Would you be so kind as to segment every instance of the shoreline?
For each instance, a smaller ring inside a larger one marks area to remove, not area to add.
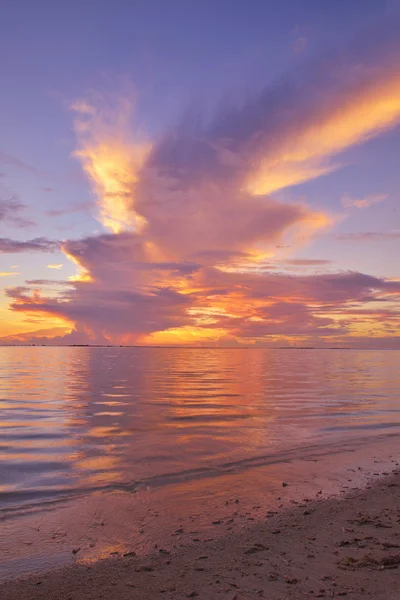
[[[157,546],[149,556],[130,555],[102,560],[91,564],[79,563],[65,567],[8,580],[0,584],[0,600],[95,600],[102,598],[109,600],[138,600],[187,598],[241,600],[263,598],[270,600],[281,600],[307,598],[333,598],[346,597],[352,600],[370,598],[374,600],[399,600],[400,593],[400,471],[395,471],[361,490],[352,491],[342,497],[317,500],[305,499],[293,508],[287,508],[280,512],[270,511],[265,520],[217,538],[207,538],[169,551]],[[238,506],[233,504],[232,514]]]
[[[224,537],[261,522],[272,512],[281,512],[302,502],[305,497],[323,499],[362,489],[378,478],[391,472],[398,464],[391,449],[397,445],[398,436],[386,435],[377,439],[359,439],[345,443],[303,448],[300,455],[298,449],[266,461],[257,457],[229,468],[225,473],[219,471],[218,476],[175,478],[166,485],[144,486],[130,490],[94,493],[62,502],[53,502],[0,511],[1,532],[0,543],[0,581],[83,562],[91,563],[111,557],[121,556],[133,550],[142,557],[153,553],[156,544],[169,550],[174,550],[211,537]],[[79,552],[74,555],[73,550],[78,548]]]

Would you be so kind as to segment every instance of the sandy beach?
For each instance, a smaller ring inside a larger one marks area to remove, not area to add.
[[[347,598],[354,600],[369,598],[376,600],[400,600],[400,475],[398,471],[391,475],[380,479],[363,490],[353,491],[343,497],[320,500],[306,498],[292,509],[268,514],[263,522],[219,538],[193,539],[191,544],[171,551],[158,547],[148,557],[120,556],[90,564],[79,563],[75,565],[4,582],[0,588],[0,599],[5,600],[134,600],[189,598],[238,600],[262,598],[277,600],[308,598]],[[232,500],[231,509],[233,521],[240,508],[240,504]]]

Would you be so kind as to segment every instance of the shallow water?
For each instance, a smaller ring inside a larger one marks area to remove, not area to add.
[[[322,445],[400,432],[400,351],[222,349],[2,347],[0,353],[0,507],[6,511],[62,497],[75,497],[102,490],[135,490],[144,484],[148,487],[206,477],[219,478],[229,469],[242,469],[271,462],[271,457],[286,451],[301,453],[308,445]]]

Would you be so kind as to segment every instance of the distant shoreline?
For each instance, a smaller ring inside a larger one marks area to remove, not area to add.
[[[55,348],[68,348],[72,347],[85,348],[132,348],[165,349],[216,350],[304,350],[349,350],[358,351],[362,350],[387,351],[399,351],[400,349],[394,348],[363,348],[341,347],[325,347],[303,346],[288,346],[266,347],[242,346],[200,346],[158,345],[116,345],[94,344],[0,344],[0,347],[31,347],[40,348],[44,347]]]

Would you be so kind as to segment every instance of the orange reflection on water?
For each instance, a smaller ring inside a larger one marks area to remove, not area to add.
[[[177,478],[196,478],[200,468],[216,476],[225,465],[234,462],[245,468],[254,459],[316,443],[350,439],[362,435],[376,435],[399,431],[400,352],[236,349],[77,348],[0,348],[0,374],[3,388],[0,403],[2,413],[0,445],[1,503],[11,504],[114,487],[134,489],[141,484],[156,486]]]

